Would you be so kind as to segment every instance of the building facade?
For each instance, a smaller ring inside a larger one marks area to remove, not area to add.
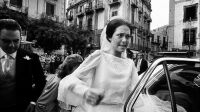
[[[151,38],[150,43],[151,41],[151,51],[153,52],[157,52],[168,51],[168,30],[169,26],[167,25],[154,29],[151,31],[153,35]]]
[[[55,21],[60,22],[64,22],[66,18],[65,13],[66,4],[66,0],[25,0],[27,3],[29,8],[28,13],[29,17],[35,18],[39,18],[43,16],[43,17],[45,16]]]
[[[0,0],[1,3],[5,2],[7,3],[7,7],[13,10],[15,10],[20,12],[27,13],[30,18],[38,19],[42,17],[43,16],[48,16],[49,18],[59,22],[61,22],[65,21],[66,17],[65,15],[65,11],[66,5],[63,4],[66,4],[66,0]]]
[[[21,13],[23,13],[27,15],[29,19],[38,19],[42,17],[46,17],[53,20],[59,22],[63,22],[63,24],[66,20],[65,10],[66,8],[66,0],[0,0],[0,4],[3,5],[5,4],[7,8],[11,9],[12,10],[17,11]],[[22,38],[22,40],[26,40],[26,33],[23,33]]]
[[[173,44],[170,45],[170,49],[173,50],[180,50],[195,51],[199,49],[200,49],[200,33],[199,29],[200,25],[199,20],[200,22],[199,15],[200,11],[199,6],[199,0],[170,0],[169,23],[169,34],[170,32],[169,42]]]
[[[131,40],[130,49],[141,51],[141,50],[146,51],[150,50],[150,30],[151,16],[150,18],[151,12],[151,1],[149,0],[69,0],[68,3],[66,15],[67,15],[67,25],[77,25],[79,28],[93,31],[94,33],[89,40],[89,42],[93,43],[93,44],[95,48],[99,48],[100,46],[100,35],[102,30],[106,24],[107,24],[111,17],[115,16],[119,16],[123,18],[132,24],[131,32],[132,32],[133,37]]]

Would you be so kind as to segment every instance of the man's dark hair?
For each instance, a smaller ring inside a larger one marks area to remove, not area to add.
[[[12,19],[0,19],[0,31],[3,29],[11,30],[16,31],[14,30],[19,30],[20,31],[20,35],[22,30],[21,27],[18,22]]]
[[[113,35],[117,27],[118,28],[120,26],[125,25],[129,27],[131,29],[130,25],[131,26],[129,23],[122,19],[118,18],[119,19],[114,19],[109,22],[106,29],[106,37],[109,42],[111,41],[108,39],[112,38]]]

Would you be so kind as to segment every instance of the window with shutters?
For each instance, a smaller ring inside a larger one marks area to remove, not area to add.
[[[183,29],[183,45],[192,45],[196,44],[196,36],[197,28],[192,28],[190,29]]]
[[[16,7],[21,8],[22,6],[22,0],[10,0],[10,5]]]
[[[197,14],[198,4],[193,4],[195,5],[184,6],[184,16],[183,21],[186,22],[191,21],[189,20],[193,21],[197,21]]]
[[[115,16],[119,15],[118,14],[118,11],[113,11],[112,13],[112,17]]]
[[[56,6],[47,2],[46,5],[46,14],[49,16],[54,16],[55,7]]]

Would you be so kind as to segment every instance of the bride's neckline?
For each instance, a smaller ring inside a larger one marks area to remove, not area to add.
[[[122,57],[118,57],[114,55],[109,53],[110,52],[103,51],[103,53],[111,57],[119,60],[123,60],[127,58]]]

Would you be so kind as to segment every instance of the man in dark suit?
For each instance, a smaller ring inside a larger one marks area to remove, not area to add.
[[[137,55],[136,66],[138,70],[138,75],[139,75],[146,71],[148,67],[148,62],[143,58],[143,54],[140,53]]]
[[[24,112],[26,111],[28,107],[33,107],[34,103],[37,99],[41,93],[44,87],[45,83],[46,83],[45,78],[38,55],[29,52],[24,50],[20,49],[21,34],[21,28],[19,24],[14,20],[10,19],[1,19],[0,22],[0,111],[3,112]]]

